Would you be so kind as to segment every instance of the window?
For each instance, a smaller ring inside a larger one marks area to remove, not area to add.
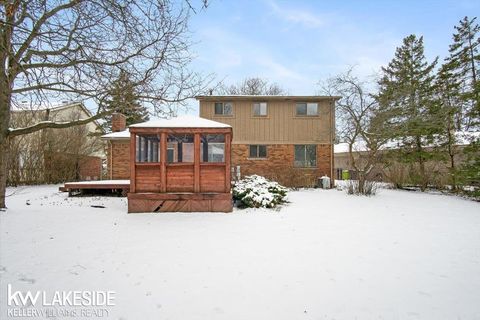
[[[168,135],[167,140],[167,162],[169,163],[194,162],[194,138],[193,134],[177,134],[173,135]]]
[[[295,167],[316,167],[316,145],[295,145],[294,164]]]
[[[222,134],[205,134],[201,136],[201,140],[200,153],[201,162],[225,162],[225,136]]]
[[[174,162],[174,153],[175,149],[171,148],[167,148],[167,163],[171,163]]]
[[[267,146],[265,145],[250,145],[249,159],[250,158],[267,158]]]
[[[300,116],[317,116],[318,114],[318,103],[297,103],[296,106],[296,114]]]
[[[231,102],[216,102],[215,105],[215,115],[232,115],[233,113],[233,106]]]
[[[253,112],[254,116],[266,116],[267,114],[267,103],[265,102],[260,102],[258,103],[254,103],[253,106]]]
[[[158,136],[152,135],[147,136],[145,135],[136,135],[136,162],[159,162],[159,140]]]

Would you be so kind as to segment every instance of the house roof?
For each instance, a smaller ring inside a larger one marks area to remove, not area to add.
[[[37,104],[25,101],[17,104],[12,104],[12,112],[20,112],[25,111],[30,112],[50,110],[51,111],[58,111],[64,109],[70,108],[75,106],[79,106],[83,108],[88,114],[92,114],[84,105],[81,101],[62,101],[44,102],[40,104]]]
[[[27,102],[22,102],[18,104],[13,104],[11,110],[13,113],[22,114],[29,113],[33,115],[37,113],[44,112],[48,110],[51,112],[56,113],[61,111],[67,109],[78,107],[89,117],[93,116],[92,112],[88,109],[82,101],[60,101],[48,102],[49,101],[39,104],[35,104]],[[103,133],[104,131],[99,120],[95,120],[91,122],[94,123]]]
[[[230,128],[231,126],[226,124],[198,117],[196,116],[187,115],[183,116],[180,116],[169,119],[164,119],[154,120],[135,124],[129,126],[135,128]]]
[[[127,129],[122,131],[109,133],[101,136],[102,139],[111,140],[124,139],[128,139],[130,138],[130,134],[129,129]]]
[[[342,98],[339,96],[321,96],[317,95],[309,96],[301,96],[279,95],[201,95],[195,97],[198,101],[205,100],[203,101],[226,100],[271,100],[287,100],[302,101],[309,102],[307,101],[330,100],[338,100]]]

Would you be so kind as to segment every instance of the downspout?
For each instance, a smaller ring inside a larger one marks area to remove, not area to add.
[[[331,187],[335,186],[334,185],[334,177],[333,172],[334,174],[334,167],[333,169],[334,163],[334,142],[335,128],[334,124],[335,110],[335,100],[334,100],[332,101],[331,102],[331,107],[330,128],[330,133],[331,131],[330,138],[330,144],[331,152],[330,163],[330,167]]]
[[[109,152],[110,156],[110,160],[109,169],[110,180],[113,180],[113,148],[111,141],[112,140],[108,140],[109,147],[110,151]]]

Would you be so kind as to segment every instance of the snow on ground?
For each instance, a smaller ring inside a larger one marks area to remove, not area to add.
[[[370,198],[351,196],[336,190],[302,190],[289,194],[290,203],[279,210],[258,209],[238,210],[231,214],[207,213],[183,214],[126,214],[126,198],[67,198],[66,194],[57,192],[58,185],[9,189],[8,212],[0,212],[0,318],[5,319],[7,283],[17,290],[116,290],[116,305],[108,308],[109,319],[415,319],[480,319],[480,203],[453,197],[382,189],[377,196]],[[92,204],[107,208],[91,208]]]

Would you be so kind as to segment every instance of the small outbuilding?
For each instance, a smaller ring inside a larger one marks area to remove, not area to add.
[[[223,212],[232,212],[232,203],[230,169],[232,130],[231,126],[222,123],[193,116],[182,116],[167,120],[163,119],[136,124],[130,126],[130,190],[128,194],[128,212],[206,212],[210,211]]]

